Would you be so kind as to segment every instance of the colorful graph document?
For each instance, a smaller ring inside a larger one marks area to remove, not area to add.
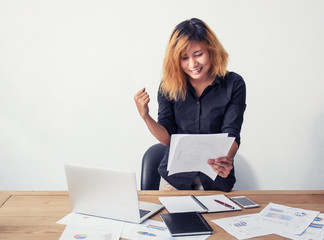
[[[76,239],[95,240],[119,240],[123,229],[124,222],[103,218],[74,213],[70,213],[56,223],[61,224],[67,225],[59,240],[72,240]]]
[[[203,240],[207,239],[209,235],[198,236],[182,237],[173,238],[163,221],[147,220],[140,224],[131,223],[120,221],[96,217],[73,213],[70,213],[56,223],[67,225],[59,240],[74,240],[78,239],[91,240],[118,240],[121,238],[136,240],[175,240]]]
[[[170,175],[182,172],[186,172],[199,171],[204,173],[212,179],[215,180],[217,175],[207,163],[208,159],[214,159],[220,157],[226,156],[228,152],[234,141],[234,137],[228,137],[228,134],[173,134],[171,138],[168,165],[167,169]]]
[[[125,223],[121,238],[136,240],[150,240],[148,239],[157,240],[203,240],[207,239],[210,235],[199,236],[179,237],[175,237],[177,238],[172,237],[166,226],[164,222],[152,220],[147,220],[141,224],[127,223]]]
[[[80,239],[87,240],[111,240],[120,239],[115,237],[114,238],[114,233],[107,231],[107,229],[88,227],[84,226],[80,227],[82,226],[67,225],[59,240],[76,240]]]
[[[213,220],[211,221],[213,222],[221,227],[226,231],[238,239],[247,239],[255,237],[262,236],[274,233],[271,229],[264,228],[256,222],[255,221],[258,216],[258,214],[250,214],[248,215],[244,215],[232,217]]]
[[[232,217],[212,220],[212,222],[218,225],[230,234],[239,239],[245,239],[272,234],[279,235],[290,239],[299,240],[324,240],[324,214],[319,214],[315,211],[293,208],[281,205],[270,203],[266,208],[259,213]],[[295,234],[291,232],[302,232],[301,234]]]
[[[313,221],[308,227],[304,233],[302,234],[297,235],[293,234],[284,233],[278,234],[284,237],[296,240],[323,240],[324,238],[324,214],[322,213],[320,213]]]
[[[274,229],[278,232],[285,232],[293,234],[302,234],[319,214],[320,212],[316,211],[294,208],[282,205],[271,203],[269,203],[259,214],[256,220],[259,224],[267,228]]]

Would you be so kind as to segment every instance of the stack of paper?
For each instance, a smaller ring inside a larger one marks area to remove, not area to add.
[[[212,220],[213,222],[238,239],[244,239],[267,235],[270,234],[275,234],[292,239],[304,240],[309,239],[316,239],[323,240],[324,236],[323,219],[324,215],[319,213],[318,211],[314,211],[290,207],[273,203],[269,203],[260,213],[220,219]]]
[[[218,176],[207,163],[208,159],[213,159],[226,156],[229,150],[233,143],[235,138],[229,137],[227,133],[223,134],[173,134],[171,138],[168,164],[167,169],[170,175],[182,172],[187,172],[198,171],[202,172],[214,180]]]

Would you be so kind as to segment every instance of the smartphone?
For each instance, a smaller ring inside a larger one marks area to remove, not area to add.
[[[238,196],[236,197],[231,197],[230,199],[244,208],[252,208],[259,207],[259,205],[251,200],[244,196]]]

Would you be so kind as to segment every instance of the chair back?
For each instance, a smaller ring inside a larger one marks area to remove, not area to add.
[[[167,148],[167,146],[165,146],[160,143],[159,143],[152,146],[148,149],[146,151],[143,156],[142,160],[141,179],[141,190],[159,190],[160,180],[160,175],[158,172],[158,168]]]

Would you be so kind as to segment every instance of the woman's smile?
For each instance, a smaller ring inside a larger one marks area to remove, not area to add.
[[[209,52],[205,49],[204,44],[194,41],[192,42],[191,42],[187,50],[183,55],[181,59],[181,67],[184,72],[188,75],[190,79],[195,81],[197,80],[201,81],[205,81],[210,79],[210,74],[209,72],[211,65]]]

